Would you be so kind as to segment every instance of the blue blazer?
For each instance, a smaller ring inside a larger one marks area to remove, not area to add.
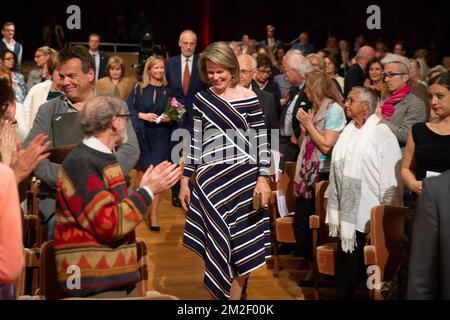
[[[183,128],[192,131],[193,126],[192,107],[193,100],[197,92],[207,89],[207,85],[201,80],[198,68],[199,55],[195,53],[194,57],[191,74],[188,91],[186,95],[184,94],[182,84],[181,59],[181,55],[179,55],[169,58],[166,63],[166,78],[168,82],[169,94],[170,97],[174,97],[187,108],[183,120],[179,123],[179,128]]]

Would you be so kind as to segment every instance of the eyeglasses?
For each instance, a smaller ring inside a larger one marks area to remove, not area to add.
[[[394,77],[395,76],[400,75],[404,75],[407,73],[382,73],[382,78],[384,79],[388,78],[390,79]]]
[[[7,61],[11,60],[15,60],[15,58],[13,57],[9,57],[7,58],[2,59],[5,60],[9,60]]]
[[[125,117],[125,120],[128,121],[130,119],[131,115],[132,114],[117,114],[116,117]]]
[[[257,71],[263,74],[271,74],[272,70],[271,72],[271,69],[257,69]]]
[[[362,100],[354,100],[351,98],[346,98],[348,99],[344,99],[342,102],[343,104],[347,104],[348,106],[352,106],[353,103],[358,103],[358,102],[360,103],[364,101]]]
[[[244,75],[248,75],[256,69],[254,68],[249,70],[243,69],[241,69],[240,72],[241,73]]]

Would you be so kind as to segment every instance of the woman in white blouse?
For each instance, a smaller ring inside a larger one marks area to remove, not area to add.
[[[329,226],[331,235],[340,238],[336,259],[336,286],[338,299],[352,299],[355,285],[365,270],[363,260],[363,253],[366,237],[369,232],[371,207],[382,204],[402,205],[402,188],[400,174],[402,156],[398,141],[387,125],[382,122],[374,113],[377,106],[377,96],[372,90],[365,87],[355,87],[350,92],[345,104],[346,115],[352,120],[340,135],[332,153],[330,177],[330,183],[326,195],[328,199],[326,221]]]

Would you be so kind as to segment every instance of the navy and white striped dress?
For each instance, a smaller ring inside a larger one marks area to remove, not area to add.
[[[191,202],[186,221],[184,236],[184,245],[200,255],[205,260],[205,272],[204,283],[207,289],[218,299],[229,299],[232,278],[248,274],[265,263],[265,259],[271,256],[270,243],[269,218],[267,210],[253,210],[252,201],[258,175],[266,175],[270,162],[269,146],[262,112],[257,97],[228,101],[221,98],[210,89],[197,94],[193,104],[194,132],[184,170],[184,176],[190,176],[195,172],[196,182],[191,189]]]

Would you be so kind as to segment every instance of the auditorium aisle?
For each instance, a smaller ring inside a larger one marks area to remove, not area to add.
[[[181,299],[188,300],[210,300],[209,292],[203,287],[203,263],[201,258],[182,245],[185,216],[184,210],[171,206],[170,190],[162,194],[159,212],[159,217],[161,229],[160,233],[149,232],[147,225],[143,223],[138,227],[137,236],[146,240],[149,251],[149,289],[176,296]],[[299,288],[296,283],[305,273],[301,260],[285,256],[287,269],[281,271],[279,278],[274,278],[271,270],[264,266],[253,272],[250,277],[247,294],[248,300],[301,300],[307,298],[312,299],[312,288]]]

